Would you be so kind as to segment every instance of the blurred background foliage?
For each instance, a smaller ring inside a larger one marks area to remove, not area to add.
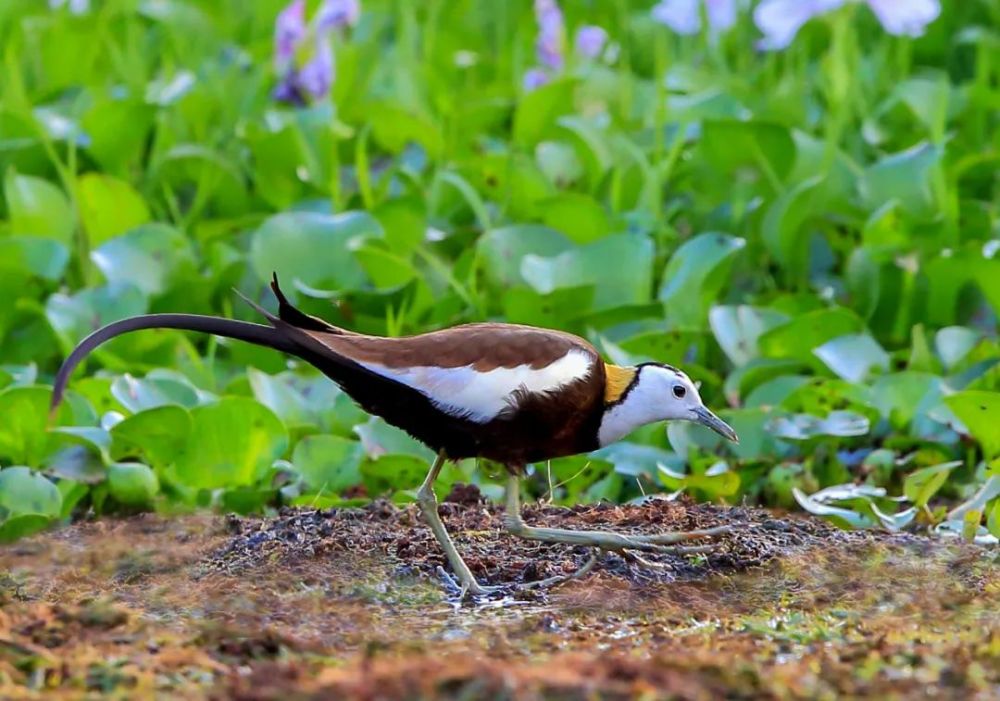
[[[205,507],[251,512],[282,504],[335,506],[386,495],[408,501],[426,469],[430,451],[358,409],[314,370],[267,350],[173,331],[139,332],[103,346],[77,374],[54,429],[46,426],[51,377],[72,346],[107,321],[148,312],[182,311],[254,319],[232,288],[272,306],[266,284],[275,269],[298,305],[333,322],[371,334],[407,334],[475,320],[497,319],[564,329],[590,338],[614,363],[660,360],[682,366],[743,440],[732,446],[691,425],[652,426],[596,453],[534,466],[535,495],[561,503],[685,492],[697,498],[807,509],[845,526],[921,529],[988,542],[1000,535],[1000,127],[1000,2],[948,2],[919,26],[896,32],[874,3],[849,2],[813,18],[784,42],[766,22],[784,0],[732,3],[732,18],[713,16],[720,3],[584,1],[367,0],[355,3],[218,0],[3,1],[0,19],[0,541],[90,513]],[[440,483],[471,482],[496,495],[498,470],[469,462],[447,468]],[[694,17],[671,17],[678,4],[696,8]]]

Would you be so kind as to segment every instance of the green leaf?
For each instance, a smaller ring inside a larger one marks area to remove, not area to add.
[[[46,314],[50,324],[67,348],[71,348],[86,336],[109,323],[129,317],[144,314],[147,310],[147,300],[141,290],[129,284],[114,283],[104,286],[85,289],[71,296],[60,293],[53,294],[48,299],[45,306]]]
[[[119,461],[125,458],[141,458],[143,462],[156,467],[164,467],[172,463],[183,450],[192,429],[191,415],[185,408],[174,405],[166,405],[144,410],[127,417],[110,429],[111,442],[110,455],[112,460]]]
[[[61,514],[62,498],[57,486],[41,474],[23,466],[16,466],[0,470],[0,516],[17,516],[33,514],[49,518],[56,518]]]
[[[263,477],[274,461],[283,455],[288,446],[288,435],[280,420],[268,409],[252,399],[237,397],[226,397],[213,404],[197,407],[191,411],[192,429],[189,439],[175,465],[176,476],[187,486],[198,489],[209,489],[253,485]]]
[[[19,175],[10,169],[5,176],[5,197],[9,211],[11,233],[20,236],[39,236],[54,239],[68,245],[72,242],[75,225],[75,217],[69,201],[63,191],[46,180],[30,176]]]
[[[107,241],[91,253],[92,260],[101,271],[109,283],[130,284],[150,296],[162,294],[168,290],[178,270],[184,265],[194,267],[194,256],[188,239],[177,229],[163,224],[155,223],[134,228],[123,235]]]
[[[111,393],[128,411],[135,413],[169,404],[176,404],[189,408],[199,405],[198,392],[190,384],[176,379],[161,377],[134,378],[129,375],[116,377],[111,386]]]
[[[427,229],[427,215],[426,206],[422,199],[414,197],[399,197],[382,202],[373,212],[384,233],[386,241],[394,252],[410,253],[424,241]]]
[[[67,246],[59,241],[42,238],[18,237],[0,237],[0,259],[7,265],[28,271],[32,274],[49,281],[55,282],[61,278],[68,264],[70,258]]]
[[[866,170],[859,185],[863,199],[872,211],[893,200],[900,202],[904,210],[912,216],[921,219],[931,218],[941,205],[936,200],[932,186],[932,178],[942,159],[942,148],[924,142],[902,152],[886,156]]]
[[[873,370],[888,371],[890,362],[889,354],[869,335],[864,333],[841,336],[833,339],[814,349],[813,353],[832,371],[841,378],[850,382],[859,383],[866,379]]]
[[[360,442],[330,435],[312,435],[304,438],[296,445],[292,458],[292,463],[312,491],[327,494],[340,494],[344,489],[361,483],[361,467],[364,451]]]
[[[517,144],[530,147],[538,143],[548,131],[554,129],[559,117],[572,111],[573,102],[572,98],[575,82],[563,79],[555,81],[523,95],[519,101],[514,115],[513,138]]]
[[[88,173],[78,178],[77,189],[78,205],[83,226],[92,245],[96,245],[121,234],[149,221],[151,217],[145,202],[129,183],[111,176],[98,173]]]
[[[522,260],[528,255],[543,257],[551,257],[572,249],[572,243],[567,237],[557,231],[541,225],[517,225],[490,230],[483,234],[477,242],[477,248],[488,282],[499,287],[508,287],[527,283],[522,276]]]
[[[738,306],[713,306],[709,313],[709,323],[716,340],[731,362],[737,366],[743,366],[759,356],[758,339],[762,334],[788,321],[788,316],[772,309],[742,305]]]
[[[745,240],[719,233],[702,233],[686,241],[674,253],[667,264],[658,297],[665,304],[668,317],[677,327],[695,330],[706,328],[708,310],[724,286],[736,254],[746,246]]]
[[[543,219],[545,225],[564,234],[576,244],[587,244],[611,234],[612,226],[605,207],[595,199],[585,194],[574,192],[566,192],[545,201]]]
[[[978,391],[969,390],[956,393],[945,398],[945,402],[968,429],[970,435],[980,444],[987,459],[1000,456],[1000,392]]]
[[[0,543],[9,543],[34,534],[46,528],[53,521],[50,517],[37,514],[26,514],[15,516],[0,522]]]
[[[51,396],[51,388],[36,386],[27,387],[9,387],[0,392],[0,456],[9,462],[28,465],[34,467],[41,466],[43,461],[55,448],[53,436],[48,433],[49,407]]]
[[[381,238],[382,230],[377,220],[367,213],[357,212],[329,215],[310,212],[289,212],[276,215],[264,221],[252,236],[249,256],[252,267],[261,283],[269,283],[274,271],[290,290],[295,282],[317,289],[348,290],[362,287],[366,281],[365,273],[351,251],[368,238]]]
[[[595,288],[594,307],[600,309],[644,302],[649,299],[652,288],[652,268],[654,249],[651,239],[638,235],[616,235],[546,258],[529,254],[523,259],[521,270],[524,279],[539,293],[548,294],[558,289],[592,284]],[[615,265],[609,266],[607,261],[615,261]]]
[[[813,360],[813,349],[837,337],[860,332],[864,326],[860,318],[848,310],[839,308],[815,310],[797,317],[783,325],[773,328],[760,336],[758,342],[762,355],[769,358],[788,358],[809,362]]]
[[[919,469],[906,476],[903,487],[905,496],[917,507],[922,508],[927,505],[931,497],[943,486],[951,472],[963,463],[960,461],[953,461]]]
[[[818,176],[798,182],[794,187],[780,195],[767,211],[761,226],[763,240],[774,258],[789,271],[797,274],[795,279],[806,278],[808,272],[809,232],[802,229],[810,214],[814,214],[817,200],[821,197],[823,180]]]
[[[361,465],[360,470],[363,482],[369,495],[374,496],[395,491],[414,489],[421,484],[429,469],[429,463],[424,459],[410,455],[398,454],[387,454],[372,460],[367,460]]]
[[[140,506],[150,504],[159,490],[159,481],[151,468],[141,463],[112,463],[108,469],[108,484],[111,495],[118,502],[125,505]]]
[[[732,173],[742,168],[752,168],[759,171],[766,177],[783,181],[795,161],[796,146],[788,129],[781,125],[756,121],[724,120],[707,120],[702,124],[701,152],[708,167],[717,172]]]

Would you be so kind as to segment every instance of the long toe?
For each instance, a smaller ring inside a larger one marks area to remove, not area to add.
[[[630,540],[640,544],[661,545],[669,545],[697,539],[717,537],[718,536],[727,534],[735,530],[735,526],[731,525],[725,525],[711,528],[680,532],[675,532],[651,535],[632,535],[628,536]]]

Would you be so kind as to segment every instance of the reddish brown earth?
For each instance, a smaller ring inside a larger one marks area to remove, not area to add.
[[[929,541],[915,536],[886,537],[842,532],[812,518],[779,517],[761,510],[658,501],[639,506],[527,507],[524,518],[534,524],[657,532],[732,523],[740,526],[709,555],[657,555],[655,571],[607,553],[588,577],[548,592],[515,593],[476,603],[455,601],[436,573],[444,560],[414,508],[378,502],[364,509],[328,511],[288,510],[271,519],[144,516],[79,524],[12,545],[0,551],[0,698],[386,699],[801,698],[1000,698],[1000,560],[996,551]],[[571,570],[588,558],[585,550],[519,541],[503,535],[498,511],[471,492],[456,492],[440,511],[477,576],[489,583],[528,581]]]

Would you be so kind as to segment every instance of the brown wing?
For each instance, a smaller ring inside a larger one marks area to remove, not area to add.
[[[526,365],[534,369],[546,367],[564,357],[572,350],[582,351],[596,359],[598,354],[595,348],[583,339],[568,333],[526,326],[496,323],[483,323],[464,325],[408,337],[393,338],[358,335],[347,336],[329,332],[305,330],[318,342],[333,351],[364,363],[373,363],[390,368],[429,366],[448,368],[468,366],[480,372],[486,372],[498,368],[512,368]]]

